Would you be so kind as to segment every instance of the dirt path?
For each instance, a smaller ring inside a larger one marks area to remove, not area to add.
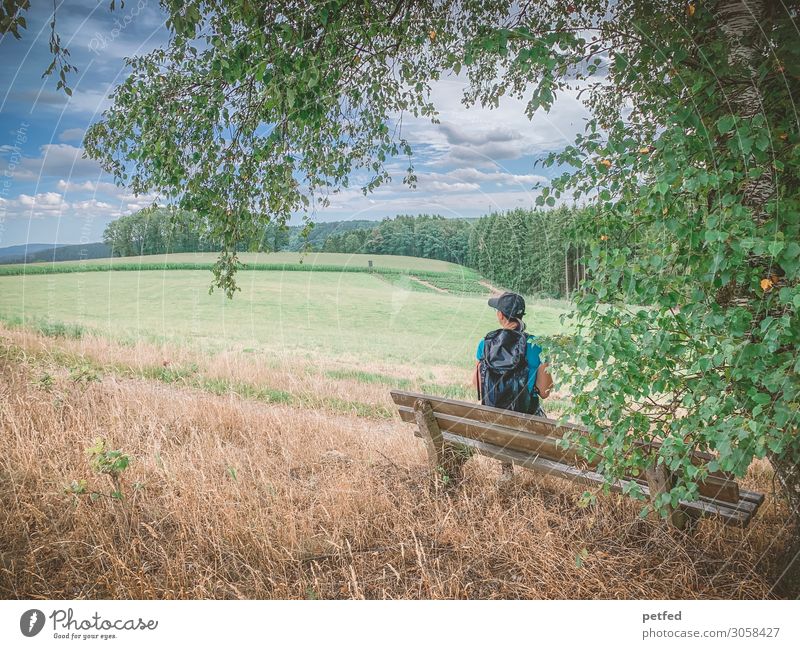
[[[409,275],[410,279],[411,279],[435,291],[442,293],[450,293],[445,289],[441,288],[434,285],[413,275]]]
[[[503,292],[503,290],[493,285],[487,281],[485,280],[479,280],[478,283],[490,290],[493,293],[498,293],[498,294]]]

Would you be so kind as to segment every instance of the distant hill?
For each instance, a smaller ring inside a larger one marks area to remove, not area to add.
[[[44,250],[52,249],[59,246],[59,244],[29,243],[0,248],[0,263],[3,263],[6,258],[18,258],[23,257],[27,254],[32,254]]]
[[[30,243],[28,247],[28,251],[25,255],[25,246],[16,246],[5,249],[0,249],[0,264],[11,264],[56,261],[69,261],[73,260],[106,258],[111,256],[111,248],[104,243],[96,242],[96,243],[65,245],[43,244],[31,244],[40,248],[32,252]],[[5,251],[11,248],[20,248],[23,249],[15,254],[5,254]]]

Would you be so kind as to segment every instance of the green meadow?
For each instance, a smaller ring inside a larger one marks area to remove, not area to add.
[[[332,267],[342,271],[354,271],[367,270],[371,259],[375,271],[452,273],[469,276],[474,275],[474,271],[458,265],[443,261],[404,256],[337,253],[308,253],[292,252],[254,253],[242,252],[237,256],[244,265],[292,270],[325,269]],[[218,257],[216,253],[171,253],[164,254],[85,260],[2,265],[0,269],[0,274],[24,272],[55,272],[80,268],[116,268],[145,267],[195,264],[210,267],[214,264]]]
[[[490,292],[473,271],[453,264],[417,258],[319,253],[303,257],[303,273],[295,265],[301,257],[297,252],[243,257],[247,260],[292,264],[291,268],[280,270],[242,270],[237,277],[241,289],[231,301],[218,291],[208,294],[212,276],[208,270],[179,269],[181,264],[212,263],[215,256],[198,254],[112,259],[111,265],[125,264],[125,272],[101,270],[102,261],[40,264],[52,272],[0,276],[0,317],[9,322],[79,326],[112,339],[128,342],[137,340],[182,345],[212,353],[233,350],[282,355],[292,351],[299,358],[337,360],[358,369],[360,363],[469,367],[478,339],[497,326],[494,311],[485,304]],[[565,304],[530,302],[526,319],[529,331],[543,336],[561,332]],[[164,269],[135,270],[132,266],[146,259],[146,269],[159,262]],[[88,271],[61,272],[61,267],[92,266]],[[367,259],[388,272],[367,272]]]

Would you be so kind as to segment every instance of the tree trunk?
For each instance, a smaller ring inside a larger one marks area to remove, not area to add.
[[[763,112],[763,100],[759,86],[757,69],[763,54],[758,45],[762,37],[766,12],[766,0],[722,0],[717,7],[721,30],[730,46],[728,61],[731,66],[742,71],[745,82],[739,87],[732,88],[725,93],[735,115],[744,119],[749,119]],[[769,172],[757,178],[748,180],[743,189],[744,204],[752,208],[754,219],[760,223],[764,217],[764,205],[776,191],[775,179]]]
[[[775,594],[794,599],[800,597],[800,465],[790,458],[781,458],[770,452],[769,459],[787,502],[790,511],[791,539],[785,551],[781,567],[778,572],[774,586]]]
[[[732,68],[742,72],[741,84],[733,84],[726,94],[732,113],[743,119],[749,119],[763,112],[763,98],[758,83],[758,68],[764,55],[760,44],[769,30],[765,22],[767,18],[767,0],[720,0],[715,9],[721,30],[730,47],[728,61]],[[782,570],[775,585],[776,592],[789,597],[797,597],[800,593],[800,507],[800,467],[792,459],[791,449],[787,449],[785,458],[770,453],[768,457],[789,506],[789,523],[792,527],[792,536]],[[743,203],[752,210],[753,219],[760,225],[766,220],[765,205],[776,192],[776,182],[771,172],[747,181],[742,189]],[[749,261],[755,266],[764,266],[766,260],[754,257]]]

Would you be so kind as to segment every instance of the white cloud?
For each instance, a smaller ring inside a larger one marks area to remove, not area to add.
[[[56,185],[58,189],[64,192],[75,191],[96,191],[96,187],[97,183],[91,181],[77,182],[67,181],[61,178]]]
[[[107,194],[117,194],[124,191],[112,182],[92,181],[88,180],[81,182],[69,181],[62,178],[57,183],[57,188],[61,191],[66,193],[71,192],[91,192],[95,193],[99,192]]]
[[[505,127],[495,127],[488,129],[465,129],[450,123],[444,122],[439,125],[439,129],[443,132],[449,144],[456,145],[471,145],[480,146],[488,143],[513,141],[521,139],[520,133],[509,128]]]
[[[574,141],[575,135],[584,130],[584,121],[590,114],[578,96],[579,89],[562,90],[549,113],[537,113],[531,121],[525,114],[526,100],[504,95],[496,108],[484,108],[480,106],[464,107],[462,99],[467,82],[464,78],[453,77],[432,83],[432,100],[439,112],[439,125],[425,119],[405,117],[403,131],[415,150],[417,164],[426,163],[442,167],[474,167],[491,168],[498,163],[561,149]]]
[[[532,188],[536,184],[546,184],[550,182],[546,177],[534,174],[515,174],[501,171],[485,172],[478,169],[465,167],[456,169],[448,173],[448,176],[457,180],[468,182],[487,183],[492,183],[503,186],[511,186]]]
[[[22,193],[16,199],[2,200],[2,207],[7,217],[12,218],[16,217],[37,218],[42,218],[50,216],[56,216],[62,214],[64,210],[69,208],[69,203],[66,202],[61,194],[54,192],[44,192],[31,195]]]
[[[119,211],[115,211],[112,205],[108,203],[94,199],[89,199],[72,203],[73,211],[97,213],[98,211],[102,211],[104,215],[120,216]]]
[[[459,182],[454,176],[447,174],[426,174],[421,177],[416,191],[407,187],[386,185],[365,197],[359,191],[350,189],[330,197],[330,207],[317,213],[320,220],[334,220],[346,215],[353,218],[378,218],[406,213],[436,213],[448,217],[474,217],[496,210],[505,210],[521,207],[531,208],[540,192],[518,184],[516,188],[488,186],[473,182]],[[511,178],[514,174],[497,174]]]
[[[62,178],[56,184],[57,189],[66,195],[91,193],[93,196],[102,195],[108,202],[117,204],[122,213],[126,213],[147,207],[157,200],[157,194],[136,195],[127,188],[119,186],[112,182],[104,181],[92,181],[88,180],[80,182],[66,180]]]
[[[476,191],[480,190],[480,185],[476,183],[445,182],[437,181],[432,181],[425,184],[424,187],[431,190],[436,191],[458,192],[459,191]]]
[[[522,157],[527,151],[522,142],[488,142],[479,146],[469,145],[455,145],[450,148],[449,155],[443,162],[450,164],[494,165],[497,161],[512,160]]]
[[[85,129],[81,128],[71,128],[65,130],[60,133],[58,137],[59,141],[64,142],[81,142],[85,133]]]
[[[0,208],[4,217],[10,219],[23,219],[52,217],[85,218],[116,218],[150,206],[155,199],[154,195],[149,195],[137,197],[126,190],[111,183],[86,181],[82,183],[74,183],[61,179],[55,186],[61,191],[50,191],[37,193],[33,195],[22,193],[12,199],[0,199]],[[67,195],[77,195],[70,200],[66,199]],[[91,196],[87,197],[85,192],[91,192]],[[99,199],[97,193],[103,195]]]
[[[23,157],[16,169],[15,176],[21,179],[40,179],[50,177],[68,178],[72,181],[90,178],[98,178],[103,172],[96,162],[82,157],[84,152],[83,148],[64,143],[52,144],[40,146],[40,157]]]
[[[348,214],[355,218],[376,218],[405,213],[436,213],[448,217],[474,217],[495,210],[505,210],[517,207],[531,207],[538,193],[522,191],[481,191],[468,186],[468,188],[439,194],[419,194],[411,190],[394,196],[385,196],[379,191],[368,199],[351,202],[347,201],[332,200],[330,209],[336,210],[331,218],[340,218],[340,214]],[[323,217],[328,209],[321,213]]]
[[[44,208],[50,208],[61,207],[67,205],[63,199],[62,195],[55,192],[45,192],[31,196],[24,194],[20,194],[18,198],[20,205],[32,207],[36,206]]]

